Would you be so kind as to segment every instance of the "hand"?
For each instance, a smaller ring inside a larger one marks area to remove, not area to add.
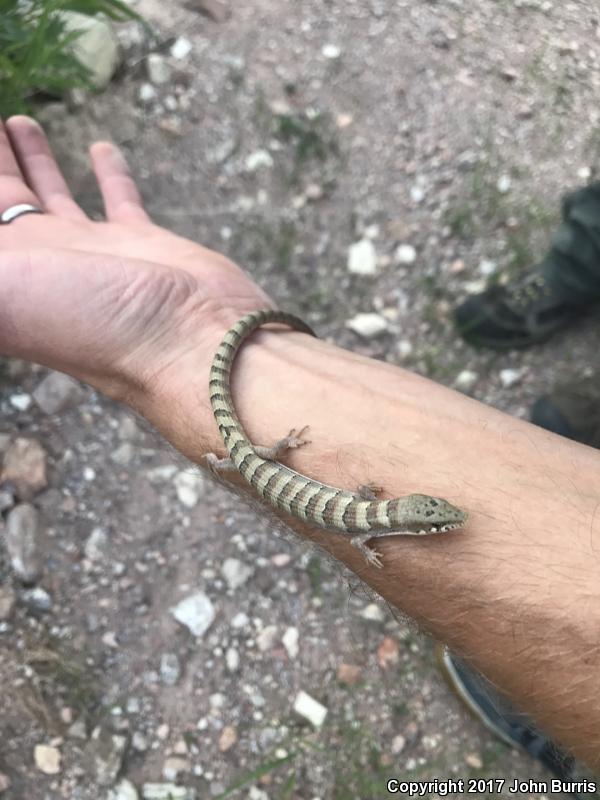
[[[273,306],[267,295],[227,258],[153,224],[144,210],[137,189],[120,151],[109,142],[97,143],[91,147],[91,159],[105,207],[107,222],[91,221],[73,199],[40,126],[29,117],[17,116],[0,125],[0,212],[16,204],[27,203],[43,208],[44,214],[28,214],[0,227],[0,353],[40,363],[82,379],[105,393],[139,407],[164,384],[178,385],[173,373],[185,374],[191,359],[199,369],[207,364],[224,331],[246,311]]]

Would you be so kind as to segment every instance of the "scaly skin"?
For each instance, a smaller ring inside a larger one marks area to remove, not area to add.
[[[205,456],[210,467],[216,474],[235,469],[271,505],[296,517],[325,529],[352,536],[352,543],[362,551],[368,562],[381,567],[380,555],[364,543],[371,538],[393,535],[416,535],[440,533],[463,527],[468,515],[444,500],[418,493],[390,500],[376,500],[374,487],[361,487],[355,492],[335,488],[299,474],[275,460],[287,451],[310,443],[302,438],[305,427],[297,435],[294,429],[273,447],[255,446],[247,439],[235,410],[230,389],[230,375],[235,356],[241,344],[259,327],[270,322],[285,323],[294,329],[315,336],[314,332],[300,319],[284,312],[265,310],[248,314],[238,321],[227,333],[215,354],[210,373],[210,397],[214,415],[230,458],[220,459],[213,454]]]

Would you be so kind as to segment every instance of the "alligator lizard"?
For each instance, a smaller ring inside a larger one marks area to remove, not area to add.
[[[442,499],[420,494],[414,494],[390,500],[377,500],[380,489],[371,485],[361,486],[354,492],[336,488],[304,476],[277,461],[288,450],[310,444],[302,436],[306,428],[296,433],[293,428],[288,435],[271,447],[253,445],[247,438],[234,408],[230,387],[230,375],[235,356],[241,344],[259,327],[270,322],[284,323],[294,329],[315,336],[314,332],[300,319],[285,312],[266,310],[248,313],[228,331],[218,348],[211,367],[209,388],[212,408],[229,457],[220,459],[212,453],[206,455],[207,464],[215,474],[235,470],[271,505],[309,523],[331,531],[350,535],[352,544],[362,551],[368,562],[381,568],[381,554],[365,545],[370,538],[402,534],[416,535],[443,532],[462,527],[467,519],[467,514]]]

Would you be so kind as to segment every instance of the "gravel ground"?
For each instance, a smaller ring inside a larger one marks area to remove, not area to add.
[[[451,309],[467,293],[514,274],[541,257],[557,218],[560,195],[594,177],[600,164],[600,17],[594,2],[381,0],[263,0],[230,9],[212,0],[214,20],[199,12],[200,0],[181,5],[144,0],[138,6],[158,30],[153,59],[132,26],[120,28],[126,64],[108,92],[68,107],[58,102],[39,111],[81,202],[93,214],[99,207],[85,161],[85,148],[93,139],[109,137],[124,146],[155,219],[238,260],[278,301],[340,345],[417,371],[517,416],[526,416],[532,398],[595,367],[598,313],[543,347],[500,355],[467,347],[452,331]],[[2,362],[0,453],[18,491],[0,491],[5,536],[0,555],[0,795],[8,800],[97,799],[249,797],[253,800],[385,798],[385,779],[507,778],[503,791],[481,790],[479,797],[508,796],[513,779],[545,781],[550,777],[524,756],[497,743],[464,713],[437,673],[433,645],[319,554],[285,537],[205,478],[132,414],[92,392],[29,364]],[[533,788],[515,796],[541,798]]]

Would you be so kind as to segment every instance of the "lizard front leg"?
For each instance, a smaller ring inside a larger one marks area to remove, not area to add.
[[[359,550],[360,550],[369,565],[371,564],[380,569],[384,566],[381,560],[382,555],[377,551],[370,548],[366,545],[366,541],[373,538],[373,534],[369,533],[367,534],[359,534],[352,537],[351,544]]]

